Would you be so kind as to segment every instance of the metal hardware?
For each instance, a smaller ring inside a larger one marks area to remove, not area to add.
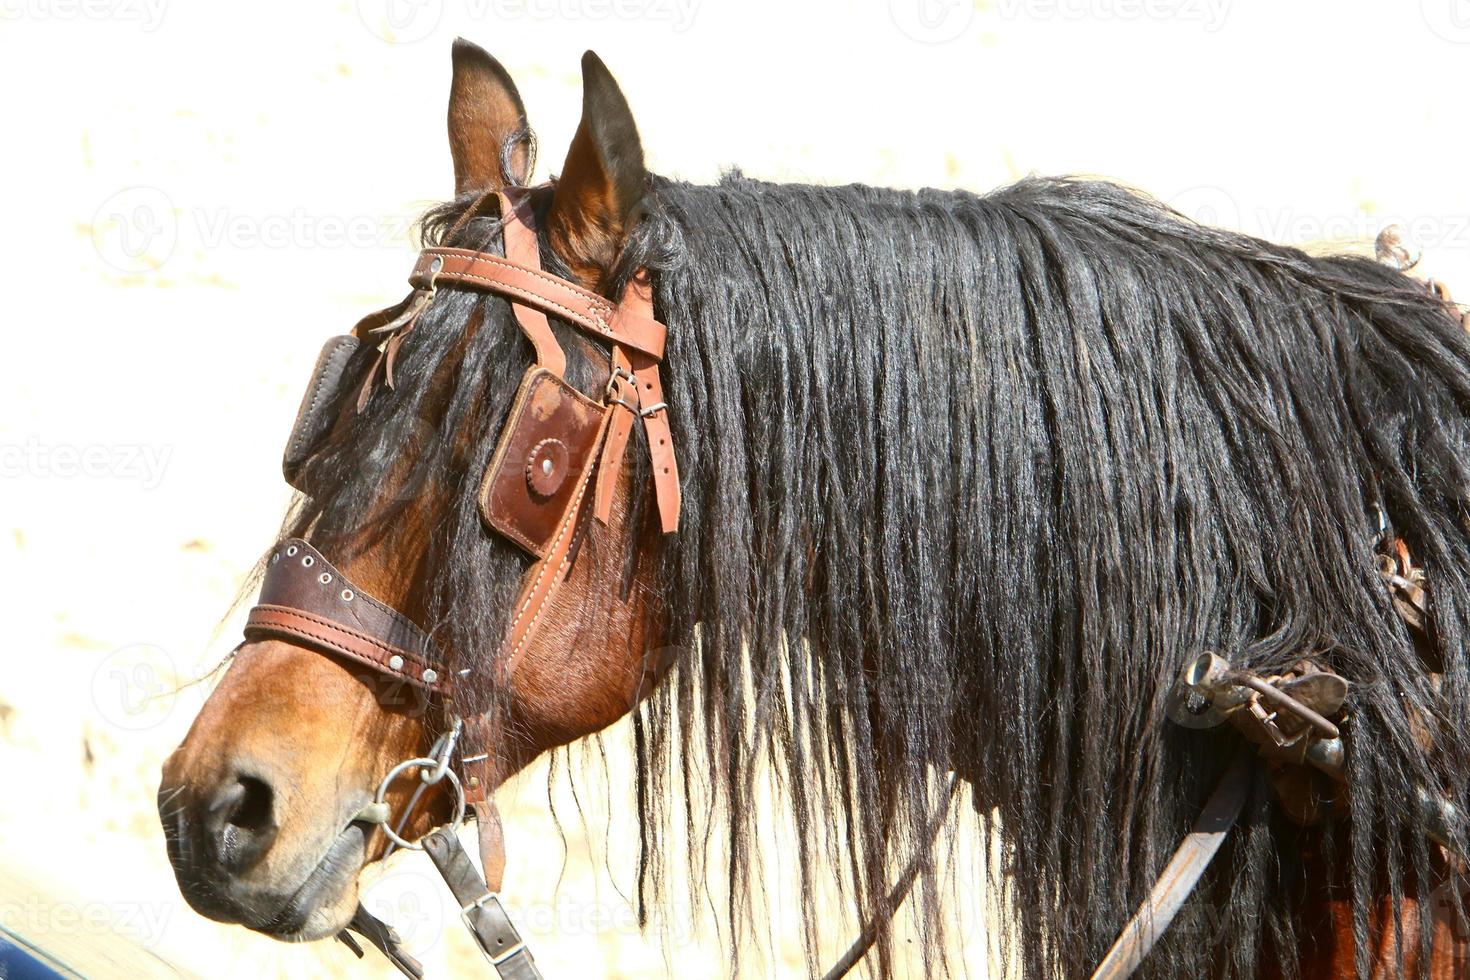
[[[399,835],[413,811],[414,806],[427,784],[421,784],[415,791],[395,831],[386,820],[381,826],[392,845],[412,850],[423,850],[422,842],[416,841],[410,842]],[[393,767],[384,778],[375,795],[374,802],[386,804],[386,793],[389,786],[398,775],[407,769],[415,767],[439,767],[439,759],[422,757],[406,760]],[[459,779],[452,769],[445,768],[442,774],[448,778],[455,795],[455,806],[450,825],[457,826],[463,822],[466,808],[465,796]]]

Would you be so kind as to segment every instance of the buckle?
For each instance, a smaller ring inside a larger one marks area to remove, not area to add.
[[[526,949],[526,945],[512,923],[496,892],[488,892],[460,910],[461,919],[492,966],[497,967],[518,953]],[[497,953],[472,917],[474,911],[488,912],[510,935],[502,938],[501,951]]]

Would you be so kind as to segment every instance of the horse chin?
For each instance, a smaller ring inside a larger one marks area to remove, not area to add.
[[[244,923],[248,928],[284,942],[307,942],[331,937],[341,932],[352,919],[358,904],[358,876],[366,860],[366,845],[369,829],[365,824],[353,822],[342,831],[296,891],[265,921]]]

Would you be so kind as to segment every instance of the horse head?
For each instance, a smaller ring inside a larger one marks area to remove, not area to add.
[[[588,522],[557,592],[547,600],[539,629],[525,637],[513,683],[494,663],[514,605],[542,564],[482,522],[475,496],[512,409],[516,378],[533,357],[506,297],[436,285],[416,293],[422,308],[405,329],[401,310],[366,320],[338,347],[336,375],[319,375],[303,403],[303,418],[321,430],[287,471],[305,492],[266,562],[295,563],[293,571],[331,600],[395,611],[434,648],[436,670],[417,663],[385,674],[358,657],[313,643],[310,624],[294,632],[252,630],[176,752],[165,762],[159,805],[179,886],[194,909],[280,938],[309,941],[339,933],[354,918],[359,871],[385,853],[388,836],[376,829],[384,818],[399,836],[415,840],[455,811],[455,799],[446,782],[409,802],[421,784],[414,770],[387,783],[374,812],[375,789],[397,763],[427,754],[451,725],[451,715],[471,703],[476,717],[471,729],[479,763],[466,790],[483,797],[540,753],[599,730],[628,713],[660,668],[646,653],[662,646],[659,618],[648,600],[657,532],[651,509],[638,506],[648,469],[626,464],[612,472],[601,519]],[[626,273],[617,264],[648,180],[635,123],[617,84],[595,55],[584,57],[584,112],[556,185],[527,190],[534,143],[519,93],[503,66],[477,46],[457,40],[454,49],[448,124],[457,198],[440,210],[458,216],[452,223],[429,216],[440,243],[483,251],[502,249],[504,216],[497,205],[511,192],[533,228],[536,261],[590,293],[608,293]],[[599,398],[607,385],[608,352],[556,321],[555,334],[566,342],[566,379]],[[547,476],[567,462],[553,454],[530,461]],[[375,329],[398,312],[398,328],[386,339]],[[463,679],[448,705],[447,677]]]

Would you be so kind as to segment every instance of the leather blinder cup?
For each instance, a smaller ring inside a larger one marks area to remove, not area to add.
[[[558,376],[542,368],[531,368],[524,377],[498,445],[478,493],[480,512],[485,523],[538,558],[543,556],[586,467],[596,453],[605,408],[582,394]]]

